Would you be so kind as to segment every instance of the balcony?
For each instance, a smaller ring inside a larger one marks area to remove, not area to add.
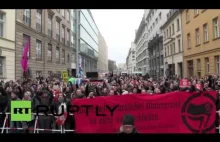
[[[24,24],[29,25],[27,26],[31,26],[31,19],[28,17],[24,15],[23,16],[23,20]]]
[[[56,40],[59,41],[60,41],[60,35],[58,34],[56,34]]]
[[[48,31],[48,37],[52,38],[50,37],[52,37],[52,32],[49,28]]]
[[[42,25],[38,23],[36,23],[36,29],[38,32],[42,32]]]

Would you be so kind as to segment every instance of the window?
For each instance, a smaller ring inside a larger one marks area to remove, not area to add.
[[[60,41],[60,24],[57,20],[56,23],[56,40]]]
[[[5,35],[5,14],[1,12],[0,13],[0,37],[4,37]]]
[[[165,56],[166,58],[167,55],[167,50],[165,46],[165,52],[164,50]]]
[[[178,40],[178,44],[179,52],[183,51],[181,49],[181,43],[179,38]]]
[[[157,24],[158,23],[158,19],[156,18],[155,22],[156,21],[155,23]]]
[[[38,40],[36,42],[36,58],[37,60],[41,60],[42,58],[42,42]]]
[[[171,55],[169,53],[169,46],[167,46],[167,56]]]
[[[51,63],[52,59],[52,45],[50,44],[48,44],[47,58],[47,61],[50,61]]]
[[[61,14],[64,18],[65,16],[65,10],[63,9],[59,10],[61,11]]]
[[[42,28],[42,10],[38,9],[37,8],[36,21],[36,30],[39,32],[41,32]]]
[[[167,28],[167,37],[165,38],[169,38],[169,33]]]
[[[171,37],[171,27],[169,27],[169,37]]]
[[[153,27],[154,29],[155,25],[153,22]]]
[[[176,52],[175,47],[175,41],[173,44],[173,54],[177,53]]]
[[[174,35],[174,22],[172,25],[172,35]]]
[[[48,15],[48,36],[51,37],[52,37],[52,16]]]
[[[170,44],[170,51],[169,55],[172,55],[173,53],[172,44]]]
[[[159,21],[161,18],[161,11],[159,14]]]
[[[216,74],[220,74],[220,56],[215,56],[215,61],[216,65],[215,69],[216,67]]]
[[[199,9],[194,9],[194,14],[195,16],[199,14]]]
[[[72,57],[72,63],[76,63],[76,56],[73,52]]]
[[[186,10],[186,22],[189,22],[190,21],[190,17],[189,10]]]
[[[69,10],[66,10],[66,20],[69,21],[70,21],[70,14]]]
[[[4,72],[5,74],[5,58],[4,57],[0,57],[0,77],[4,77],[5,76]]]
[[[67,30],[67,45],[70,46],[70,32],[71,31]]]
[[[65,27],[62,27],[62,42],[65,43]]]
[[[177,31],[181,30],[180,29],[180,23],[178,18],[177,20]]]
[[[28,41],[30,43],[30,36],[25,35],[25,34],[23,35],[23,51]],[[28,50],[28,57],[30,57],[30,50],[31,50],[30,46],[29,46],[29,50]],[[30,45],[30,44],[29,44]]]
[[[201,69],[201,63],[200,59],[197,59],[197,70],[200,71]]]
[[[42,76],[42,71],[36,71],[36,77],[38,77]]]
[[[207,23],[203,25],[203,29],[204,37],[204,42],[207,42],[208,40],[208,27]]]
[[[190,37],[190,33],[188,33],[187,36],[187,40],[188,48],[191,48],[191,42]]]
[[[65,51],[66,50],[62,49],[62,63],[65,64]]]
[[[218,17],[217,17],[214,19],[213,20],[214,34],[214,38],[218,38],[219,36],[219,28]]]
[[[209,58],[205,58],[205,62],[206,70],[206,74],[209,74],[210,72],[210,71]]]
[[[195,31],[196,35],[196,45],[199,45],[200,43],[200,38],[199,29],[198,27]]]
[[[166,39],[166,32],[164,32],[164,42]]]
[[[70,55],[68,53],[67,57],[67,61],[69,64],[70,60]]]
[[[31,10],[29,9],[24,9],[23,20],[23,22],[29,26],[31,25]]]
[[[59,63],[60,59],[60,48],[58,47],[56,47],[56,62]]]

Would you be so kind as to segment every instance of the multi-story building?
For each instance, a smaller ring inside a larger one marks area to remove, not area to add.
[[[126,60],[127,70],[128,68],[129,73],[131,73],[135,72],[136,67],[136,63],[135,50],[135,42],[134,44],[132,41],[131,46],[128,53]]]
[[[29,71],[32,75],[32,77],[37,77],[40,75],[46,76],[53,72],[61,73],[61,71],[66,70],[70,70],[71,64],[70,58],[72,53],[70,42],[70,35],[71,31],[70,20],[70,9],[17,9],[16,12],[16,53],[15,57],[16,79],[22,78],[23,72],[21,67],[20,62],[23,52],[22,53],[24,46],[29,39],[30,45],[28,56],[28,61]]]
[[[145,15],[144,15],[140,24],[138,30],[136,30],[134,43],[135,43],[136,47],[135,49],[136,53],[136,67],[137,71],[141,71],[144,74],[149,73],[149,65],[148,61],[149,59],[147,47],[148,42],[147,39],[147,33],[145,19]]]
[[[76,58],[77,62],[76,67],[77,65],[77,73],[78,71],[78,58],[80,55],[81,61],[81,65],[85,75],[86,72],[97,71],[98,51],[98,37],[99,31],[95,22],[92,15],[91,11],[88,9],[77,9],[76,12],[76,34],[77,32],[76,39],[76,50],[77,56]]]
[[[15,10],[11,9],[0,9],[0,79],[3,80],[14,80],[15,78],[15,21]],[[20,63],[20,58],[19,61]]]
[[[108,70],[111,72],[117,69],[116,62],[112,60],[109,59],[108,62]]]
[[[150,75],[155,77],[158,78],[164,75],[164,68],[163,49],[163,35],[160,28],[166,21],[167,14],[169,11],[170,10],[160,9],[150,9],[148,13],[147,15],[146,13],[146,22],[147,34],[146,38],[148,39],[148,47],[149,61]]]
[[[216,9],[186,9],[182,10],[182,20],[183,30],[182,28],[183,34],[184,60],[184,76],[187,77],[195,76],[202,77],[202,76],[215,73],[218,74],[220,73],[220,35],[219,24],[220,14],[220,10]]]
[[[98,42],[98,48],[99,46],[98,50],[99,48],[98,57],[98,66],[97,64],[98,72],[102,73],[107,72],[108,72],[108,47],[104,38],[99,31]]]
[[[77,35],[76,30],[76,26],[77,20],[76,19],[77,15],[76,17],[77,10],[73,9],[71,9],[70,19],[71,21],[71,46],[72,50],[71,59],[71,72],[70,74],[74,76],[78,75],[76,73],[77,68],[76,70],[77,67],[76,62],[77,53],[75,52],[77,52],[76,49],[76,37]]]
[[[167,15],[167,20],[163,26],[161,28],[163,32],[163,42],[164,60],[164,66],[165,64],[164,72],[165,70],[164,75],[168,76],[166,77],[172,77],[170,76],[176,75],[180,77],[183,77],[183,56],[182,39],[182,35],[181,18],[181,14],[179,10],[177,9],[171,9]]]

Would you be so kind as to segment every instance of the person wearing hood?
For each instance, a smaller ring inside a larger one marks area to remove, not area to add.
[[[133,116],[129,114],[126,114],[123,119],[122,126],[120,128],[120,133],[128,134],[137,133],[138,133],[138,132],[135,126],[135,121]]]
[[[11,101],[19,101],[20,100],[16,94],[15,90],[14,92],[13,90],[10,95],[10,101],[8,103],[6,110],[6,112],[10,112],[11,108]],[[10,121],[10,125],[9,123],[10,128],[21,128],[21,122],[17,121]],[[11,133],[15,133],[17,131],[13,130],[8,131]]]

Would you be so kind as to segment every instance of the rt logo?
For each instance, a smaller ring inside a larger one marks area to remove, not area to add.
[[[31,121],[31,101],[11,101],[11,121]]]
[[[181,112],[182,114],[182,119],[187,128],[192,132],[197,133],[206,133],[212,131],[215,127],[216,113],[215,111],[214,113],[216,105],[215,107],[216,100],[213,96],[205,92],[206,93],[198,93],[191,96],[187,99],[183,105]]]

